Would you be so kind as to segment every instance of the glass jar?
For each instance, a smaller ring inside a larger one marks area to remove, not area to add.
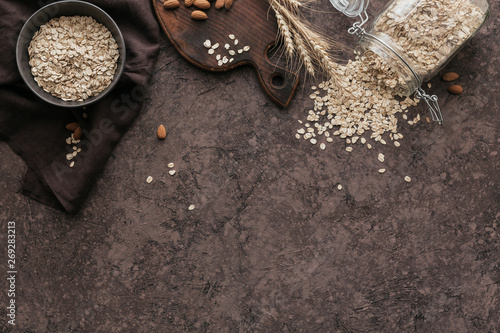
[[[409,96],[415,92],[416,97],[424,99],[429,107],[434,120],[442,122],[442,118],[436,96],[431,96],[425,93],[421,87],[423,82],[427,81],[437,74],[475,34],[484,24],[489,16],[491,8],[488,0],[394,0],[390,1],[372,23],[367,32],[362,26],[368,21],[366,9],[370,0],[329,0],[335,8],[350,17],[360,16],[360,20],[349,29],[349,33],[358,35],[360,39],[356,48],[357,53],[362,55],[370,51],[385,61],[399,76],[395,90],[400,95]]]

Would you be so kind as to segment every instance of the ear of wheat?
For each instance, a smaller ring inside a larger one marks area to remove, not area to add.
[[[314,76],[318,73],[324,74],[331,79],[335,79],[336,70],[338,65],[330,55],[333,50],[339,51],[343,46],[331,40],[317,32],[315,28],[309,24],[301,14],[300,10],[306,6],[308,0],[268,0],[268,1],[276,16],[278,27],[278,38],[280,38],[286,55],[290,63],[297,63],[299,68],[303,66],[309,75]]]

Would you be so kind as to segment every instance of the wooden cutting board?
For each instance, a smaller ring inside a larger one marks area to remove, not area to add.
[[[208,15],[208,19],[203,21],[196,21],[191,18],[191,13],[197,9],[193,6],[187,8],[184,4],[184,0],[180,0],[181,6],[172,10],[163,8],[163,1],[153,0],[154,8],[160,24],[174,46],[182,56],[195,65],[203,69],[211,71],[227,71],[242,65],[250,64],[257,70],[258,76],[264,90],[278,105],[285,107],[289,105],[298,83],[299,78],[297,74],[275,65],[268,59],[268,51],[275,43],[277,31],[277,25],[275,17],[266,0],[235,0],[231,10],[214,8],[215,1],[211,1],[211,8],[203,11]],[[213,54],[209,54],[209,49],[203,43],[209,39],[212,45],[218,43],[219,47],[213,50]],[[235,52],[234,56],[230,54],[231,50]],[[221,64],[216,55],[220,55]],[[233,40],[229,35],[235,35]]]

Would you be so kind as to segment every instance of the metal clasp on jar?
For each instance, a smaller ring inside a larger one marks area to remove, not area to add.
[[[355,22],[352,27],[348,29],[349,34],[356,35],[360,37],[366,33],[365,29],[362,27],[369,19],[369,17],[366,11],[363,11],[363,12],[359,14],[359,16],[361,20],[360,22]]]
[[[429,95],[420,87],[415,93],[415,97],[418,99],[423,99],[426,103],[427,104],[431,114],[433,121],[437,121],[440,124],[442,124],[443,120],[442,114],[440,108],[438,101],[438,97],[435,95]]]

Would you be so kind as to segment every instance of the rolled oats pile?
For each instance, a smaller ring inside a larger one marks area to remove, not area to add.
[[[333,136],[338,136],[346,140],[347,144],[361,143],[371,149],[372,147],[366,138],[385,144],[390,140],[398,147],[400,146],[399,140],[403,138],[402,134],[398,132],[398,120],[395,114],[408,112],[408,107],[417,105],[419,100],[410,98],[403,99],[395,96],[394,89],[398,83],[397,73],[387,70],[387,64],[373,53],[369,51],[362,56],[357,56],[354,61],[350,60],[346,66],[338,65],[336,81],[326,81],[312,87],[313,92],[309,97],[314,100],[314,108],[310,110],[304,127],[297,130],[296,138],[308,140],[313,144],[317,144],[320,136],[324,136],[326,142],[333,142]],[[414,124],[420,121],[420,115],[409,121]],[[354,149],[349,145],[345,150],[349,152]],[[320,149],[325,149],[325,146],[320,144]]]
[[[480,25],[484,21],[485,12],[468,0],[421,0],[407,16],[398,12],[397,2],[377,19],[372,32],[377,35],[382,37],[384,41],[394,45],[409,60],[412,67],[424,80],[433,74],[434,70],[440,67],[458,47],[463,44]]]
[[[118,46],[110,31],[91,17],[85,16],[63,16],[51,20],[40,27],[40,30],[36,32],[28,48],[30,59],[31,72],[39,86],[52,95],[66,101],[82,101],[92,96],[96,96],[112,83],[119,56]]]
[[[408,108],[417,104],[419,100],[407,97],[404,101],[402,97],[412,91],[406,91],[407,84],[398,71],[372,51],[367,50],[345,66],[338,65],[335,79],[321,83],[318,87],[312,86],[313,92],[309,97],[314,100],[314,108],[309,111],[305,128],[299,128],[295,137],[308,140],[313,144],[317,144],[320,135],[324,135],[327,142],[333,142],[332,136],[338,136],[346,140],[349,145],[359,142],[371,149],[372,145],[366,142],[368,137],[385,145],[389,139],[398,147],[403,136],[398,130],[396,114],[408,112]],[[371,33],[389,44],[405,58],[423,80],[430,78],[471,35],[484,21],[485,12],[468,0],[420,0],[410,12],[403,12],[409,8],[405,2],[394,2],[376,21]],[[402,118],[412,125],[420,121],[420,114],[410,120],[407,114],[403,114]],[[353,147],[347,146],[346,151],[353,151]],[[320,142],[320,148],[325,150],[325,145]]]

